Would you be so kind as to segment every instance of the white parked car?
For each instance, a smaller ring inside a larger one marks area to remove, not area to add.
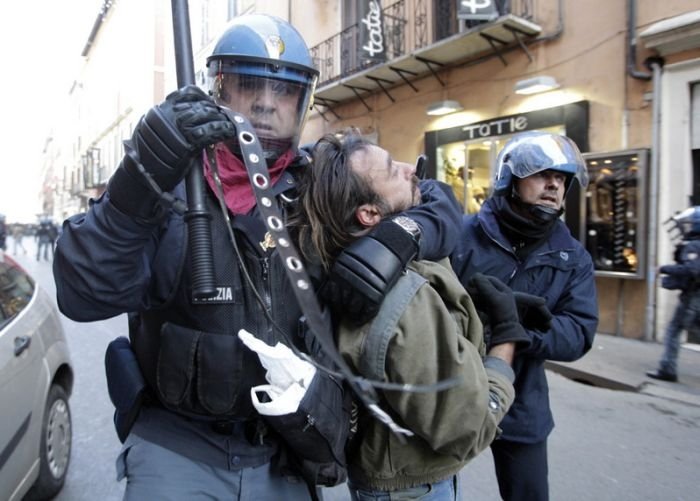
[[[69,401],[74,377],[67,344],[57,311],[48,295],[15,261],[0,251],[0,500],[47,499],[54,497],[62,488],[67,474],[70,458],[72,434]]]

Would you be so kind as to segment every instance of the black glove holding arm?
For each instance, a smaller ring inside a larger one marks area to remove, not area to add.
[[[519,348],[526,347],[531,344],[531,339],[520,322],[518,315],[518,308],[513,291],[496,277],[477,273],[469,281],[466,287],[478,311],[484,315],[484,328],[490,328],[490,337],[487,341],[487,350],[496,345],[513,342],[517,343]]]
[[[513,291],[514,298],[516,303],[520,322],[526,329],[531,329],[546,332],[551,328],[551,321],[553,316],[547,307],[545,299],[539,296],[521,292]]]
[[[144,219],[152,216],[156,203],[162,196],[148,180],[148,176],[162,192],[169,192],[185,177],[194,156],[205,147],[236,135],[235,127],[212,99],[196,86],[190,85],[169,94],[164,102],[150,109],[137,125],[131,139],[124,142],[126,154],[110,181],[107,189],[113,204],[123,212]]]
[[[411,218],[399,216],[380,222],[372,232],[354,242],[339,255],[320,291],[320,297],[337,313],[359,325],[367,322],[377,314],[382,301],[387,293],[396,282],[408,264],[418,253],[420,238],[420,228]]]

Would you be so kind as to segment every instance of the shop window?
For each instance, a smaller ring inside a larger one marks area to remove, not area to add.
[[[583,226],[584,233],[581,238],[592,257],[597,276],[618,276],[643,279],[644,269],[644,215],[645,183],[647,176],[647,150],[628,150],[619,152],[585,154],[590,180],[586,195],[582,199],[585,222]]]

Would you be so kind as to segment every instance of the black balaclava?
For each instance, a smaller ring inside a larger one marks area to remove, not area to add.
[[[503,233],[509,241],[514,251],[520,257],[524,257],[540,242],[548,237],[551,233],[559,216],[563,213],[563,208],[556,212],[556,216],[544,220],[535,215],[538,211],[532,209],[535,207],[542,207],[523,203],[519,197],[505,196],[492,196],[486,201],[497,216],[497,221]],[[517,204],[526,209],[531,216],[527,217],[512,207]]]

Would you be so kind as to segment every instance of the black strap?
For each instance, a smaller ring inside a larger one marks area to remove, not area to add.
[[[257,202],[257,206],[283,260],[285,270],[299,305],[305,317],[312,335],[316,338],[322,350],[336,366],[359,399],[377,419],[386,424],[403,441],[403,435],[412,436],[412,432],[397,425],[388,414],[379,407],[376,393],[371,385],[365,384],[354,375],[336,348],[331,330],[325,324],[313,285],[290,237],[276,199],[261,146],[253,128],[248,120],[242,115],[222,108],[236,128],[242,156]]]

